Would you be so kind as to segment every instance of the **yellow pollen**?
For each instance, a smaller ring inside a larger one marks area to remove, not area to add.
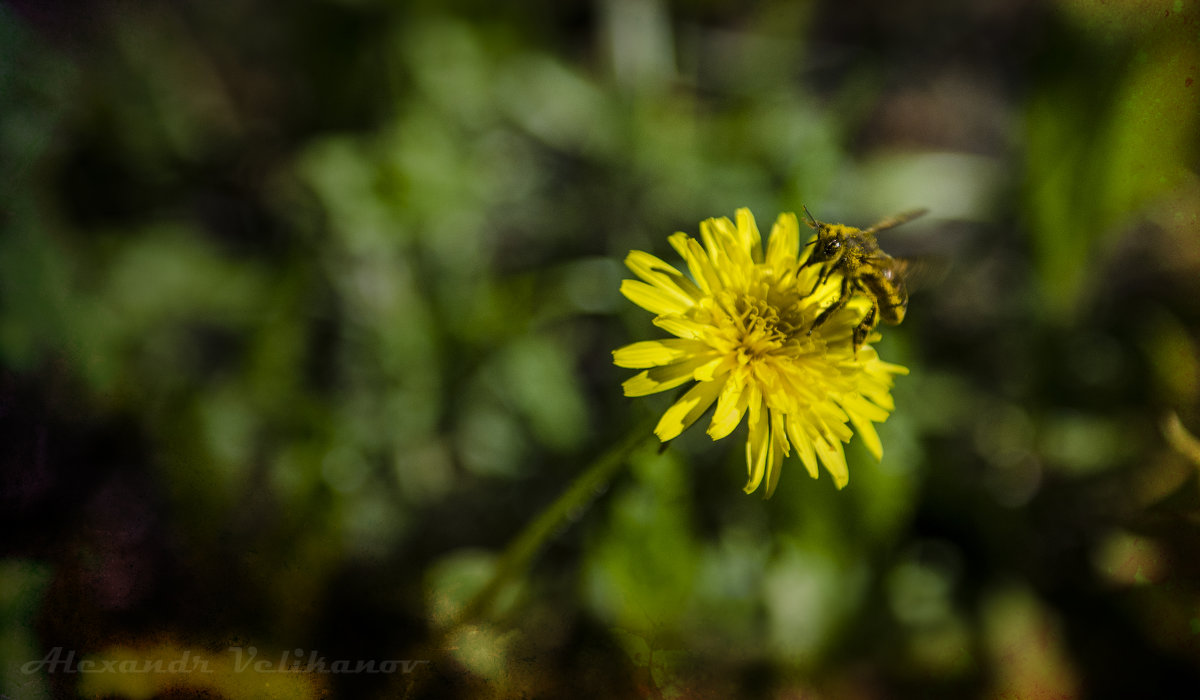
[[[762,299],[754,297],[742,296],[734,301],[731,305],[735,311],[728,318],[728,336],[731,341],[731,349],[735,354],[739,364],[744,365],[752,361],[759,360],[780,350],[792,335],[793,325],[782,321],[776,308]]]

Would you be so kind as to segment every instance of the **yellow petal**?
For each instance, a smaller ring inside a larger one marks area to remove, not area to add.
[[[665,412],[654,430],[661,441],[665,442],[675,438],[700,417],[712,404],[721,390],[723,382],[716,381],[698,383],[687,392]]]
[[[845,397],[842,400],[843,407],[848,415],[853,419],[856,413],[863,419],[875,422],[883,422],[888,416],[890,412],[880,407],[858,394],[853,394]]]
[[[623,382],[625,396],[641,396],[656,393],[674,388],[694,379],[695,368],[706,361],[707,357],[693,357],[674,364],[648,369]]]
[[[861,418],[857,413],[850,413],[850,419],[868,451],[879,461],[882,457],[882,443],[871,421]]]
[[[752,363],[748,366],[751,371],[752,380],[759,385],[770,408],[786,413],[796,407],[795,398],[784,389],[784,380],[776,363],[758,362],[760,363]]]
[[[685,261],[693,278],[701,289],[707,294],[713,294],[723,289],[723,284],[708,255],[696,240],[682,233],[672,235],[670,241]]]
[[[692,379],[690,372],[681,375],[677,375],[667,378],[652,376],[651,373],[656,371],[655,369],[645,370],[621,383],[625,397],[633,397],[649,395],[674,388],[683,384]]]
[[[749,405],[750,391],[749,387],[738,373],[733,373],[725,383],[725,387],[720,396],[711,422],[707,432],[714,441],[719,440],[729,435],[739,424]]]
[[[836,487],[840,490],[847,484],[849,476],[841,441],[817,440],[814,446],[821,461],[832,476]]]
[[[631,250],[625,260],[626,266],[645,281],[654,285],[658,277],[665,274],[677,276],[681,275],[678,270],[658,257],[640,250]]]
[[[684,314],[694,305],[694,301],[684,295],[672,293],[641,281],[627,279],[622,281],[619,291],[632,302],[653,313],[661,315],[670,314]]]
[[[695,378],[699,381],[709,381],[728,372],[732,361],[727,355],[716,354],[714,350],[714,356],[712,359],[698,367],[695,372]]]
[[[808,406],[824,399],[826,393],[819,382],[805,376],[805,373],[800,371],[797,366],[782,364],[777,367],[777,372],[784,383],[788,397],[797,408],[788,410],[789,414],[800,412],[798,406]]]
[[[692,240],[691,236],[683,232],[676,232],[668,237],[668,242],[676,251],[680,256],[686,259],[688,247],[688,241]]]
[[[757,407],[752,403],[749,412],[749,433],[746,449],[748,476],[748,480],[743,490],[748,494],[757,489],[765,476],[769,451],[769,425],[762,415],[761,406]]]
[[[777,486],[780,477],[783,459],[791,452],[786,434],[785,421],[785,415],[773,410],[770,414],[771,434],[771,451],[768,461],[764,498],[771,498]]]
[[[752,213],[749,209],[743,207],[736,210],[737,232],[741,246],[755,263],[762,263],[762,251],[761,236]]]
[[[699,289],[677,269],[653,255],[642,251],[632,250],[626,257],[625,264],[644,281],[673,295],[677,295],[689,304],[702,295]]]
[[[709,255],[716,271],[725,285],[737,288],[745,288],[749,282],[747,276],[754,266],[752,252],[748,246],[748,240],[743,238],[737,225],[725,217],[718,219],[710,219],[701,224],[701,233],[709,250]]]
[[[821,433],[834,441],[847,442],[851,439],[853,432],[846,424],[848,417],[844,411],[835,404],[827,402],[814,405],[814,421]]]
[[[700,223],[699,229],[700,239],[707,257],[714,266],[714,269],[722,267],[724,255],[717,243],[714,233],[713,223],[716,219],[706,219]]]
[[[680,338],[693,339],[703,338],[710,333],[710,326],[675,316],[657,316],[651,321],[654,325]]]
[[[766,264],[774,269],[778,274],[797,265],[797,258],[799,251],[799,232],[797,219],[795,213],[781,213],[776,221],[770,234],[766,259]]]
[[[812,440],[806,432],[799,418],[788,415],[787,430],[791,444],[796,450],[811,478],[818,479],[818,467]]]
[[[881,409],[889,413],[895,409],[894,401],[886,385],[875,386],[864,382],[861,388],[862,393]]]
[[[736,225],[726,217],[721,219],[711,218],[701,223],[700,230],[711,264],[724,285],[742,288],[746,286],[746,276],[753,266],[753,261],[749,252],[743,244]]]
[[[698,341],[674,338],[660,340],[636,342],[613,351],[614,365],[626,368],[648,368],[672,364],[700,354],[711,353],[711,348],[705,344]]]

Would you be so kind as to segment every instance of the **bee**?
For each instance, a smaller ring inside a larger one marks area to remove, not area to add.
[[[878,321],[894,325],[899,324],[905,317],[908,300],[904,277],[908,262],[894,258],[879,248],[875,235],[880,231],[896,227],[926,213],[926,209],[912,210],[886,218],[863,230],[844,225],[824,223],[815,219],[805,206],[804,211],[808,225],[817,231],[817,239],[809,244],[815,246],[802,267],[823,264],[823,268],[810,294],[837,272],[842,274],[841,292],[837,300],[818,315],[809,330],[809,335],[846,304],[855,293],[863,293],[873,304],[853,332],[853,347],[855,354]]]

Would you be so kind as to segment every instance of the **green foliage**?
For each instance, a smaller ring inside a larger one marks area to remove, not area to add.
[[[2,692],[12,697],[72,696],[79,679],[18,671],[56,646],[102,657],[253,645],[266,657],[302,647],[335,658],[429,660],[411,673],[329,676],[316,683],[337,697],[652,697],[1149,695],[1196,679],[1196,474],[1187,436],[1200,432],[1200,215],[1197,5],[1190,1],[937,6],[630,2],[517,5],[305,1],[294,4],[181,2],[154,8],[92,4],[86,16],[24,2],[0,12],[0,463],[7,544],[0,567]],[[929,217],[879,239],[884,250],[944,268],[926,288],[915,279],[905,324],[882,328],[881,356],[912,369],[896,381],[896,413],[881,427],[883,462],[850,443],[850,484],[841,492],[791,460],[772,500],[744,497],[744,433],[714,444],[701,433],[636,451],[613,480],[581,490],[559,519],[507,565],[503,551],[637,421],[609,351],[650,333],[649,321],[616,293],[631,247],[676,259],[665,237],[748,205],[763,222],[805,204],[825,219],[861,225],[904,208],[930,206]],[[498,571],[508,576],[479,622],[452,624]],[[229,692],[251,697],[264,679],[231,673]],[[134,682],[94,686],[134,694]]]

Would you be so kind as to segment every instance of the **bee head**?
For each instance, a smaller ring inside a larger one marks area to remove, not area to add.
[[[805,206],[804,209],[806,223],[817,232],[817,238],[806,245],[815,245],[804,266],[832,262],[835,266],[843,255],[843,227],[818,221],[811,214]]]
[[[842,241],[841,237],[831,233],[828,226],[822,225],[818,230],[818,240],[812,255],[815,258],[822,260],[832,260],[838,257],[842,247]]]
[[[807,264],[815,264],[836,261],[842,256],[843,241],[841,236],[836,235],[827,224],[821,224],[817,230],[818,236],[816,240],[808,242],[814,246],[808,258]]]

